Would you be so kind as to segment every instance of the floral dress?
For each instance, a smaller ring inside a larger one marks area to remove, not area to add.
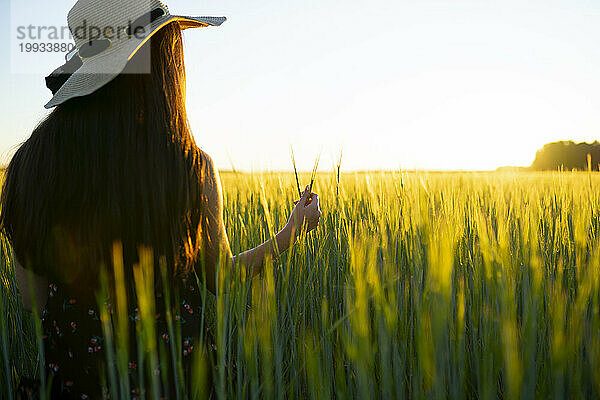
[[[54,283],[50,283],[48,300],[43,315],[43,331],[44,353],[47,383],[51,385],[51,399],[87,399],[110,398],[107,380],[107,355],[105,351],[106,341],[103,333],[99,309],[96,302],[70,296],[66,289]],[[180,352],[185,377],[189,375],[194,352],[198,351],[200,332],[204,329],[204,337],[209,349],[214,352],[216,348],[211,338],[212,316],[203,312],[203,300],[196,279],[189,279],[180,281],[176,288],[179,301],[172,311],[175,321],[180,322],[181,340]],[[130,399],[147,398],[140,387],[136,344],[136,324],[139,320],[139,311],[135,304],[129,308],[130,347],[128,365]],[[156,336],[159,346],[161,341],[167,345],[162,348],[171,348],[169,329],[166,320],[165,304],[162,293],[159,288],[156,292],[155,318]],[[160,376],[161,398],[175,398],[174,379],[164,379]],[[173,371],[174,366],[170,364],[173,357],[167,354],[167,360],[158,360],[169,364],[167,371]],[[113,314],[113,305],[107,300],[105,304],[109,313]],[[156,373],[165,370],[163,364]],[[116,374],[117,368],[113,364],[112,368]]]

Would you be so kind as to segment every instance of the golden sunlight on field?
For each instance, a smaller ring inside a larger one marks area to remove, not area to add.
[[[584,173],[393,173],[319,174],[314,189],[320,195],[323,214],[320,227],[253,282],[240,280],[235,273],[222,273],[216,299],[207,294],[208,320],[216,345],[206,350],[198,344],[195,394],[203,395],[212,381],[217,398],[425,398],[464,398],[472,395],[482,399],[597,397],[600,393],[599,295],[600,287],[600,176]],[[297,195],[294,174],[253,175],[222,173],[226,226],[234,254],[267,239],[269,232],[283,224]],[[36,340],[26,334],[34,330],[29,315],[20,311],[6,243],[2,265],[1,325],[3,362],[2,391],[12,393],[17,374],[34,375],[36,370]],[[152,364],[155,354],[170,351],[158,339],[141,334],[140,340],[147,350],[137,365]],[[123,392],[119,366],[105,371],[115,397]],[[151,308],[141,312],[140,332],[151,332]],[[107,332],[118,332],[119,318],[105,313]],[[139,294],[151,290],[151,285],[138,284]],[[300,175],[301,183],[309,179],[308,175]],[[123,344],[116,338],[117,349]]]

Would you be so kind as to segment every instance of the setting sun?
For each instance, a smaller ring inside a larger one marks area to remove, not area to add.
[[[342,0],[170,0],[168,5],[160,0],[9,0],[2,37],[0,159],[0,399],[56,400],[71,399],[263,399],[267,400],[392,399],[600,399],[600,123],[600,2],[553,0]]]

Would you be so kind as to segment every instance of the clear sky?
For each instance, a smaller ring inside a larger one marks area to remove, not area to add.
[[[318,153],[322,152],[321,165],[327,169],[343,148],[343,169],[492,169],[504,165],[530,165],[537,149],[549,141],[568,139],[591,141],[600,138],[600,1],[577,1],[395,0],[345,1],[321,0],[167,0],[172,13],[225,16],[230,19],[219,28],[189,30],[184,33],[188,76],[188,110],[196,142],[214,158],[219,168],[252,169],[291,169],[289,147],[293,144],[299,166],[309,171]],[[42,107],[50,98],[41,73],[16,74],[10,60],[15,15],[30,13],[32,20],[48,20],[48,24],[65,24],[66,14],[75,1],[0,0],[12,13],[3,13],[0,67],[0,116],[0,161],[5,162],[47,112]],[[61,64],[62,55],[54,53],[36,62],[36,69],[48,73]]]

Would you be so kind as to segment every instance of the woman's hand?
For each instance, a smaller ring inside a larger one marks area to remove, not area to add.
[[[248,271],[252,271],[252,277],[261,272],[264,266],[264,262],[267,252],[271,252],[273,258],[276,258],[294,244],[295,240],[301,231],[308,232],[315,229],[318,225],[321,214],[318,195],[310,193],[307,186],[299,201],[295,202],[296,205],[285,227],[279,232],[275,236],[274,240],[270,240],[253,249],[240,254],[232,259],[233,264],[245,265]]]
[[[286,225],[286,228],[294,232],[296,237],[302,230],[309,232],[313,230],[317,227],[322,214],[320,209],[319,198],[317,194],[309,192],[309,187],[307,186],[300,200],[295,203],[295,207]]]

